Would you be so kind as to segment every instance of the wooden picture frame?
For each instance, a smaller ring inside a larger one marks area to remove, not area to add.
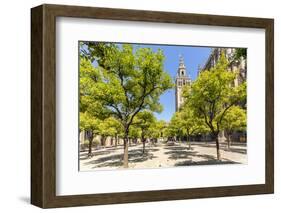
[[[274,193],[274,23],[273,19],[256,18],[194,14],[163,12],[132,10],[88,7],[55,5],[42,5],[31,9],[31,203],[39,207],[45,208],[107,204],[141,202],[172,200],[196,198],[261,194]],[[241,27],[265,29],[266,39],[266,59],[266,74],[266,117],[265,121],[266,127],[266,138],[265,161],[266,166],[265,171],[265,184],[200,188],[184,189],[159,190],[155,191],[140,191],[116,193],[112,193],[59,196],[56,195],[56,66],[56,17],[88,18],[118,20],[169,23],[202,25],[217,26]]]

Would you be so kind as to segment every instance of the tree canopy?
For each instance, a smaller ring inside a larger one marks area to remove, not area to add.
[[[139,130],[139,135],[143,144],[143,155],[144,153],[146,140],[152,136],[152,128],[155,124],[156,123],[156,119],[151,111],[143,111],[139,113],[138,113],[135,120],[133,125],[132,126]]]
[[[246,119],[247,121],[246,114],[246,110],[242,108],[239,106],[234,106],[227,112],[222,121],[222,124],[227,134],[228,149],[230,146],[230,138],[233,132],[236,131],[245,131],[246,129],[247,124]]]
[[[85,93],[81,95],[83,99],[89,100],[95,104],[90,108],[94,111],[100,107],[99,113],[103,115],[105,114],[114,117],[119,120],[123,127],[124,133],[124,167],[128,167],[128,148],[127,144],[129,129],[136,115],[140,112],[144,110],[159,112],[163,109],[159,101],[159,96],[165,91],[173,86],[171,78],[163,69],[164,56],[161,50],[154,52],[149,48],[140,48],[134,49],[132,45],[128,44],[119,45],[111,44],[107,45],[103,43],[89,42],[82,44],[82,48],[80,56],[81,60],[81,66],[86,60],[88,69],[92,75],[87,73],[87,79],[80,78],[81,87],[90,85],[87,89]],[[94,62],[98,66],[92,66]]]
[[[193,109],[195,114],[201,118],[203,118],[211,133],[216,140],[217,152],[217,159],[220,160],[219,144],[218,139],[219,132],[223,129],[222,122],[224,117],[229,109],[234,106],[246,100],[246,82],[243,83],[236,87],[233,86],[237,73],[228,71],[228,62],[223,53],[217,63],[212,69],[201,72],[197,79],[193,82],[192,86],[184,91],[184,95],[187,101]]]

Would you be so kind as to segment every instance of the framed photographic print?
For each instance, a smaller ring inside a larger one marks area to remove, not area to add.
[[[42,208],[170,200],[273,193],[274,188],[274,23],[272,19],[208,15],[102,8],[56,5],[42,5],[31,9],[31,137],[31,203]]]

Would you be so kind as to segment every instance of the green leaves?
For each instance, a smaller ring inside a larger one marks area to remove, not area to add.
[[[238,73],[228,71],[228,63],[224,55],[221,56],[216,66],[212,69],[201,72],[199,76],[189,89],[184,89],[184,96],[196,115],[204,119],[205,123],[209,127],[213,134],[217,135],[222,128],[221,124],[223,118],[228,110],[235,105],[247,102],[246,101],[246,82],[243,83],[236,87],[234,87],[234,81]]]
[[[112,136],[120,135],[120,131],[121,133],[123,129],[121,124],[118,120],[113,117],[110,117],[100,122],[99,127],[100,130],[99,134],[103,136]]]
[[[94,134],[97,134],[99,131],[99,126],[101,121],[96,118],[92,116],[88,113],[87,112],[81,113],[80,111],[80,117],[79,115],[80,119],[80,130],[90,131]]]
[[[89,42],[82,42],[80,45],[80,112],[86,112],[92,117],[82,117],[80,124],[82,128],[92,119],[97,118],[103,121],[98,126],[101,136],[113,135],[117,132],[122,132],[124,139],[124,166],[128,167],[128,152],[127,139],[129,133],[136,136],[140,131],[147,136],[151,123],[155,121],[152,112],[159,112],[163,109],[159,101],[159,97],[168,89],[172,88],[173,84],[171,78],[163,69],[164,57],[162,51],[153,52],[151,48],[138,48],[134,49],[132,45],[128,44],[118,45],[109,43]],[[139,114],[137,120],[146,121],[137,127],[132,127],[134,120]],[[118,121],[122,128],[114,122]]]
[[[181,109],[180,111],[176,112],[172,118],[168,128],[169,130],[170,136],[173,136],[178,135],[176,136],[190,135],[202,133],[206,133],[207,132],[207,128],[205,124],[203,119],[199,117],[195,114],[193,109],[187,104],[185,104]]]
[[[185,129],[183,124],[182,115],[180,112],[176,112],[171,119],[171,120],[168,126],[167,132],[168,136],[183,136],[184,134]]]
[[[140,136],[140,137],[145,138],[146,138],[150,137],[152,132],[152,128],[153,128],[156,122],[156,118],[154,116],[152,112],[148,111],[144,110],[146,111],[142,111],[137,114],[132,125],[132,127],[139,130]]]
[[[100,43],[88,43],[88,48],[92,55],[92,60],[98,62],[98,66],[92,68],[92,75],[96,78],[88,78],[88,81],[92,81],[92,86],[89,91],[93,100],[102,104],[109,113],[119,119],[123,125],[127,128],[132,122],[137,113],[144,110],[156,111],[161,112],[162,108],[159,102],[159,96],[166,90],[173,86],[170,76],[164,72],[163,67],[164,57],[162,51],[154,52],[148,48],[137,48],[135,51],[132,46],[133,45],[125,44],[121,46],[113,45],[103,45]],[[86,80],[81,79],[81,84],[84,85]]]
[[[237,131],[242,131],[246,130],[247,123],[246,120],[247,120],[246,115],[246,110],[242,108],[239,106],[233,106],[233,107],[229,109],[227,113],[225,115],[222,121],[223,127],[227,132],[232,132],[236,130]]]

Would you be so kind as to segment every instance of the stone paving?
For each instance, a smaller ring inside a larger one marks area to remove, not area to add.
[[[221,161],[216,161],[216,152],[215,143],[209,142],[208,143],[202,142],[193,142],[189,150],[187,143],[173,143],[169,144],[159,143],[155,145],[151,144],[146,144],[146,149],[144,154],[142,154],[142,146],[141,144],[129,146],[129,168],[152,168],[167,167],[182,166],[203,165],[226,164],[247,164],[247,149],[246,144],[233,144],[230,149],[227,149],[225,144],[221,144]],[[80,151],[80,171],[102,170],[123,169],[123,146],[119,146],[117,147],[112,147],[96,149],[93,149],[93,158],[87,158],[87,151]]]

